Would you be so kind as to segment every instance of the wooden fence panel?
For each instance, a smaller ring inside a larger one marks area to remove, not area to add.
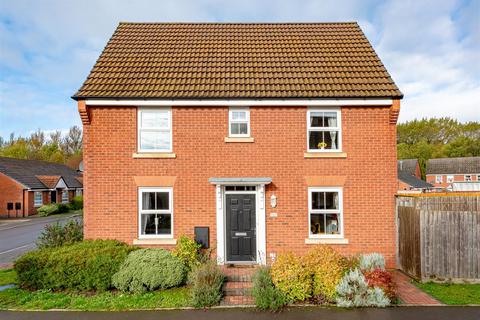
[[[480,281],[480,196],[448,196],[402,197],[397,198],[398,230],[398,259],[401,269],[416,278],[427,280]]]

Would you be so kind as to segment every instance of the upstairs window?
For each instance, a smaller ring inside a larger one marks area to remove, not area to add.
[[[472,176],[470,175],[465,175],[464,178],[465,182],[472,182]]]
[[[34,192],[34,207],[39,207],[43,205],[43,193],[41,192]]]
[[[229,108],[229,137],[250,137],[250,113],[249,108]]]
[[[443,177],[440,175],[436,175],[435,178],[435,183],[442,183],[443,181]]]
[[[307,113],[307,136],[308,152],[322,152],[341,151],[341,113],[339,109],[309,109]]]
[[[148,238],[171,238],[173,235],[172,229],[173,223],[173,213],[172,188],[140,188],[139,193],[139,237]]]
[[[454,176],[452,175],[447,175],[447,183],[453,183],[454,181]]]
[[[170,108],[162,108],[158,109],[146,108],[138,108],[138,150],[141,152],[172,152],[172,116]]]
[[[309,188],[309,211],[310,233],[310,237],[340,237],[343,235],[342,224],[342,217],[343,213],[342,206],[342,188]]]

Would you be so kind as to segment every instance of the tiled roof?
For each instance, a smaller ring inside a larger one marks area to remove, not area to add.
[[[33,189],[41,189],[50,188],[49,186],[52,179],[47,179],[46,184],[38,177],[47,176],[61,176],[69,188],[82,188],[82,183],[76,178],[82,175],[71,169],[65,165],[61,164],[35,160],[29,160],[1,157],[0,157],[0,172],[24,185],[28,188]]]
[[[418,160],[416,159],[405,159],[401,160],[398,160],[397,163],[397,171],[400,172],[404,172],[410,175],[412,175],[414,176],[416,172],[416,167],[418,163]]]
[[[427,188],[431,188],[434,186],[415,176],[399,170],[398,175],[398,179],[407,184],[415,188],[420,188],[424,189]]]
[[[173,99],[318,98],[401,98],[402,94],[393,81],[357,23],[120,23],[83,85],[73,98],[78,100],[88,98]]]
[[[51,189],[55,187],[59,181],[61,177],[62,176],[36,176],[47,188]]]
[[[480,157],[460,157],[458,158],[444,158],[432,159],[428,160],[426,170],[426,174],[476,174],[480,173]]]

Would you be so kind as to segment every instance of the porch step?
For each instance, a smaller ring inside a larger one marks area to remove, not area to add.
[[[225,282],[222,289],[225,296],[247,296],[251,295],[251,290],[253,286],[253,283],[244,281],[242,282],[230,281],[226,281],[228,282]]]
[[[252,281],[252,277],[255,272],[256,268],[251,266],[224,266],[223,271],[226,276],[226,281],[223,286],[222,289],[224,296],[221,305],[224,306],[253,305],[254,303],[253,297],[251,296],[251,292],[253,285]]]

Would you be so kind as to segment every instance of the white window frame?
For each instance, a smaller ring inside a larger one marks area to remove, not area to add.
[[[39,207],[43,205],[43,192],[39,191],[35,191],[34,194],[34,207]],[[37,199],[37,196],[40,195],[40,199]]]
[[[443,183],[443,176],[441,175],[436,175],[435,178],[435,183]]]
[[[230,107],[229,110],[229,120],[228,127],[229,137],[250,137],[250,111],[249,107]],[[246,123],[247,125],[247,133],[245,134],[233,134],[232,131],[232,124],[234,124],[235,123]],[[244,120],[234,120],[233,117],[233,112],[246,112],[246,119]]]
[[[173,238],[174,222],[173,196],[173,187],[139,187],[138,190],[138,235],[139,239],[150,239],[154,238],[171,239]],[[141,214],[171,214],[171,230],[170,234],[154,235],[142,235],[141,228]],[[169,195],[169,210],[162,209],[164,210],[142,210],[142,198],[143,200],[142,193],[144,192],[167,192]]]
[[[151,153],[165,153],[172,152],[173,148],[173,138],[172,115],[172,108],[170,107],[155,108],[143,107],[137,107],[137,146],[138,152]],[[170,143],[169,148],[163,149],[141,149],[141,131],[146,132],[170,132]],[[168,123],[169,127],[167,129],[158,127],[159,128],[142,128],[141,125],[142,114],[145,112],[153,113],[157,112],[159,113],[163,113],[167,111],[169,119]]]
[[[307,120],[307,132],[306,136],[307,150],[309,152],[342,152],[342,131],[341,112],[341,108],[337,107],[319,108],[311,108],[311,107],[307,109],[306,122]],[[316,132],[314,131],[320,132],[337,131],[338,139],[338,144],[337,149],[310,149],[309,140],[309,136],[310,132]],[[337,127],[311,127],[310,118],[312,112],[335,112],[337,116]]]
[[[68,203],[69,201],[69,196],[68,191],[67,189],[63,189],[61,195],[61,203]],[[66,195],[66,199],[64,199],[64,195]]]
[[[75,190],[75,196],[82,196],[82,189],[78,188]]]
[[[454,176],[452,175],[447,175],[446,180],[447,183],[453,183],[454,181]]]
[[[344,238],[344,226],[343,219],[344,221],[343,206],[343,188],[339,187],[309,187],[308,190],[308,232],[309,238],[313,239],[324,238]],[[334,213],[338,214],[340,222],[339,224],[340,232],[339,234],[311,234],[311,214],[325,214]],[[312,209],[312,192],[337,192],[339,197],[339,208],[334,210],[335,209]]]
[[[473,180],[472,175],[464,175],[464,181],[467,182],[472,182]],[[467,177],[469,177],[468,179],[467,181]]]
[[[477,176],[477,181],[480,181],[480,174],[478,175]]]

